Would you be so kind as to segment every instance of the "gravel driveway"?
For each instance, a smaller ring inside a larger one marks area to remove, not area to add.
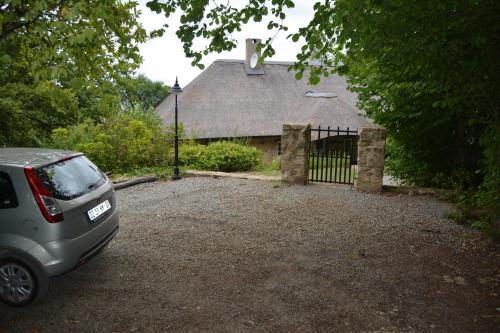
[[[444,217],[452,208],[444,202],[424,196],[368,195],[343,187],[320,185],[301,187],[273,187],[270,182],[230,179],[187,178],[180,181],[144,184],[117,192],[121,215],[121,230],[105,251],[80,269],[52,280],[49,292],[43,300],[30,308],[16,309],[0,305],[0,332],[155,332],[178,331],[251,332],[497,332],[500,326],[499,280],[500,253],[498,244],[482,241],[477,233],[453,223]]]

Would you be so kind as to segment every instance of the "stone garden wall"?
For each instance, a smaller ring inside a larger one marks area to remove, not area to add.
[[[386,129],[377,127],[365,127],[360,129],[360,138],[358,142],[358,169],[356,187],[359,191],[366,192],[379,192],[382,190],[383,180],[384,158],[384,149],[386,137]]]
[[[284,124],[283,127],[281,142],[283,152],[281,156],[281,166],[282,182],[286,184],[296,184],[305,185],[308,179],[309,165],[308,166],[310,143],[310,125]]]
[[[378,127],[362,127],[359,132],[357,172],[356,189],[362,192],[381,192],[383,183],[384,157],[384,150],[386,138],[386,129]],[[309,169],[309,153],[311,138],[310,125],[284,124],[283,128],[281,141],[283,150],[281,158],[281,168],[282,182],[286,184],[298,184],[303,185],[307,184]]]

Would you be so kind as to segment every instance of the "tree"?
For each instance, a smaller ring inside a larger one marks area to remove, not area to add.
[[[77,110],[78,104],[75,95],[71,90],[58,87],[47,80],[35,86],[32,86],[20,83],[9,83],[0,85],[0,144],[5,145],[14,144],[24,146],[38,146],[44,144],[44,138],[47,138],[52,128],[65,125],[77,116]]]
[[[353,90],[359,93],[359,104],[375,122],[387,128],[390,137],[388,162],[394,174],[419,184],[445,186],[456,184],[463,189],[475,189],[482,183],[481,190],[490,200],[494,218],[499,219],[500,163],[499,143],[500,103],[500,3],[496,0],[442,1],[397,0],[325,0],[314,4],[314,15],[309,24],[288,36],[292,41],[304,44],[292,68],[299,79],[307,72],[311,84],[336,71],[347,76]],[[168,17],[178,9],[182,12],[177,35],[183,43],[186,56],[193,58],[193,65],[199,65],[204,54],[234,49],[236,42],[230,35],[251,20],[259,23],[265,18],[268,29],[286,30],[286,9],[295,6],[292,0],[249,0],[239,7],[232,6],[230,2],[189,1],[185,0],[153,0],[148,3],[149,8]],[[262,47],[263,58],[274,55],[272,40],[268,39]],[[207,38],[206,49],[193,50],[194,38]],[[306,62],[312,58],[322,59],[322,67],[309,67]]]
[[[25,74],[36,79],[52,79],[69,81],[74,77],[89,77],[108,80],[124,74],[137,67],[141,60],[137,44],[146,40],[146,32],[137,22],[136,2],[122,2],[118,0],[87,1],[81,0],[31,0],[27,1],[5,0],[0,2],[0,41],[3,64],[18,64],[25,70]]]
[[[119,79],[130,75],[141,61],[137,44],[146,40],[147,36],[145,31],[138,22],[135,2],[124,3],[118,0],[89,1],[79,0],[31,0],[27,1],[11,0],[0,1],[0,94],[0,145],[41,145],[53,128],[66,125],[88,116],[96,120],[106,111],[118,105],[114,86]]]
[[[168,86],[159,81],[152,81],[142,74],[135,77],[126,77],[120,81],[122,102],[126,108],[135,109],[139,109],[145,112],[153,110],[157,106],[167,97],[170,89]]]

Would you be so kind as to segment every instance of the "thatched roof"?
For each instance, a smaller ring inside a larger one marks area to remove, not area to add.
[[[319,85],[309,86],[306,79],[296,80],[293,72],[288,71],[289,62],[264,62],[264,75],[246,75],[244,60],[218,60],[213,63],[183,89],[183,93],[178,96],[179,120],[185,126],[188,136],[201,139],[206,138],[272,136],[281,135],[283,123],[311,123],[315,128],[319,125],[324,128],[328,126],[355,129],[364,126],[371,126],[371,122],[361,115],[356,105],[357,95],[348,91],[345,79],[337,75],[322,79]],[[155,109],[166,124],[174,124],[174,95],[170,95]]]

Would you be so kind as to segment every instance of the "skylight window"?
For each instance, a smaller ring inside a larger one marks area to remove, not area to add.
[[[330,98],[337,97],[337,94],[336,94],[332,92],[318,92],[308,91],[303,95],[306,97],[321,98],[319,97],[326,98]]]

